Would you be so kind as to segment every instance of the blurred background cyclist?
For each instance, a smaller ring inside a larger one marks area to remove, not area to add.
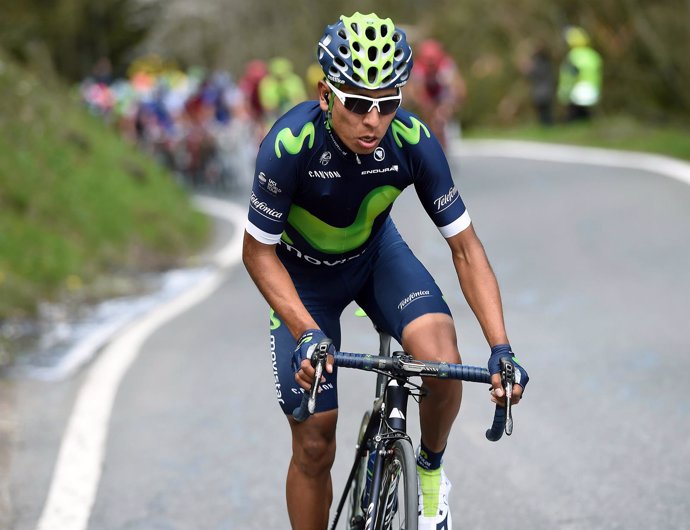
[[[436,136],[445,149],[451,132],[450,128],[459,126],[457,120],[456,113],[460,110],[467,94],[466,86],[455,61],[445,50],[441,43],[434,39],[425,39],[417,45],[414,57],[414,64],[410,81],[405,91],[406,99],[411,100],[409,106],[415,110]]]

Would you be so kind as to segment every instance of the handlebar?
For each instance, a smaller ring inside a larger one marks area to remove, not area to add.
[[[491,384],[491,376],[487,368],[481,367],[441,362],[415,360],[407,354],[397,351],[392,357],[357,353],[337,352],[333,357],[335,366],[370,371],[382,372],[393,377],[402,377],[423,376]],[[491,428],[486,431],[486,437],[491,441],[498,441],[505,431],[507,435],[512,434],[513,423],[510,402],[514,380],[514,367],[508,358],[501,359],[501,376],[506,398],[506,407],[497,404]],[[317,371],[315,382],[309,392],[304,392],[300,406],[293,411],[293,417],[298,423],[305,420],[315,411],[315,402],[322,371],[326,361],[326,353],[317,349],[312,356],[312,365]]]

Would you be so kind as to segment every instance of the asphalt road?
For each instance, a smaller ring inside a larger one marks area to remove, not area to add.
[[[485,387],[467,384],[462,408],[444,462],[453,486],[451,501],[456,529],[690,529],[690,402],[686,392],[690,363],[687,331],[690,314],[690,185],[642,170],[504,158],[466,156],[452,161],[457,182],[500,282],[511,344],[530,372],[531,381],[522,404],[515,411],[514,435],[493,445],[483,438],[493,410]],[[229,269],[214,294],[157,329],[146,341],[119,386],[109,422],[104,463],[87,527],[93,530],[288,529],[284,498],[284,477],[290,452],[289,430],[274,397],[268,338],[268,310],[241,265]],[[45,503],[64,428],[89,369],[66,381],[53,383],[14,379],[0,381],[0,497],[0,527],[15,530],[35,529]],[[464,362],[483,365],[488,353],[481,332],[458,288],[445,242],[427,219],[411,188],[395,203],[394,218],[413,249],[434,273],[456,317]],[[372,399],[374,378],[369,374],[341,370],[338,453],[333,475],[337,495],[347,473],[360,416]],[[344,351],[375,351],[377,339],[368,322],[353,316],[354,306],[344,314]],[[219,221],[218,242],[232,233],[231,226]],[[417,439],[418,425],[412,421],[413,439]]]

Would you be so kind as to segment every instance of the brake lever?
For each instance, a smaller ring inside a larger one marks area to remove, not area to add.
[[[316,399],[323,371],[327,358],[327,354],[331,341],[324,341],[319,343],[313,353],[311,359],[311,363],[315,370],[314,383],[311,388],[308,403],[308,410],[310,414],[314,414],[316,403]]]
[[[511,404],[513,388],[515,381],[515,370],[514,366],[509,359],[500,359],[501,367],[501,378],[503,387],[505,392],[506,406],[506,412],[505,433],[510,436],[513,430],[512,407],[512,402]]]

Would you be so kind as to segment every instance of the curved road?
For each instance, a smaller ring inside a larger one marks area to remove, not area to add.
[[[527,160],[524,153],[499,157],[472,148],[453,159],[458,185],[501,284],[509,336],[532,376],[524,402],[515,410],[515,433],[495,445],[483,438],[492,410],[485,387],[467,385],[462,410],[446,455],[446,468],[453,485],[451,504],[457,528],[608,529],[689,528],[690,405],[686,393],[690,356],[686,331],[690,314],[690,185],[643,169],[588,164],[585,156],[577,163]],[[63,528],[98,530],[287,529],[283,480],[290,451],[289,432],[274,398],[267,332],[268,310],[242,267],[234,266],[220,279],[218,288],[204,300],[166,322],[148,337],[121,381],[108,423],[105,457],[86,524],[70,526],[68,508]],[[14,380],[0,381],[0,469],[10,469],[0,481],[0,527],[18,530],[35,529],[44,508],[62,436],[87,371],[60,383]],[[397,202],[393,214],[404,237],[437,277],[456,317],[464,362],[483,365],[488,350],[478,327],[458,289],[445,243],[419,206],[413,190],[406,191]],[[341,409],[334,483],[337,495],[347,472],[359,418],[373,391],[373,376],[342,370],[341,375]],[[373,351],[378,343],[366,320],[354,318],[351,307],[344,318],[344,351]],[[231,225],[219,221],[218,243],[233,233]]]

